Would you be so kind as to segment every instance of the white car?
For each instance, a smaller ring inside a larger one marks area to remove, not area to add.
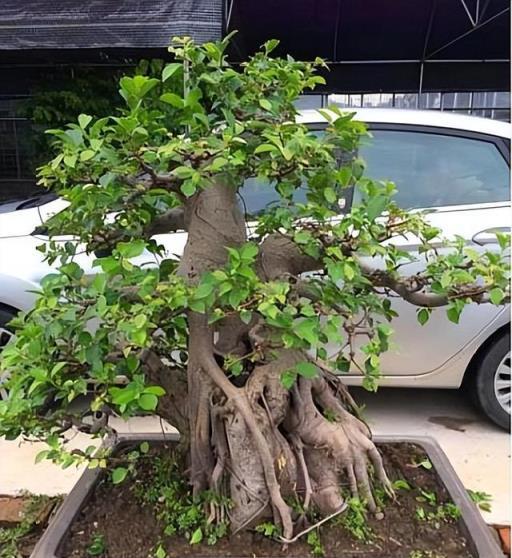
[[[368,176],[395,181],[398,191],[396,199],[401,207],[433,210],[428,218],[433,225],[441,228],[445,237],[462,236],[477,249],[489,249],[496,240],[494,232],[510,230],[510,148],[511,126],[501,122],[443,112],[388,109],[358,109],[355,118],[368,124],[373,138],[364,141],[359,153],[366,162]],[[493,421],[505,428],[509,426],[511,405],[510,330],[509,308],[490,305],[471,305],[465,308],[459,326],[449,322],[443,309],[436,309],[425,326],[419,325],[416,318],[416,307],[393,298],[393,304],[399,315],[392,325],[395,331],[393,348],[383,357],[381,386],[401,387],[458,388],[464,383],[469,385],[478,404]],[[0,206],[0,335],[5,343],[10,335],[5,325],[18,310],[29,310],[34,303],[34,291],[42,277],[51,270],[35,247],[48,239],[33,230],[65,206],[65,202],[48,193],[23,201]],[[241,192],[247,214],[255,214],[276,199],[273,190],[255,180],[248,180]],[[157,237],[169,253],[181,253],[186,240],[186,233],[176,233]],[[303,111],[300,120],[321,133],[325,123],[318,111]],[[358,201],[352,191],[339,204],[342,212]],[[347,384],[357,385],[362,377],[354,371],[346,376]],[[417,261],[405,267],[408,274],[421,268],[422,262],[419,256]],[[92,259],[84,255],[77,260],[85,269],[91,269]],[[415,252],[414,240],[404,240],[402,247]]]

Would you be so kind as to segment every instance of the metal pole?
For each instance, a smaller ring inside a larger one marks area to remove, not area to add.
[[[449,46],[457,42],[461,39],[475,32],[476,31],[502,15],[510,11],[509,7],[505,8],[505,9],[490,17],[486,20],[473,27],[472,29],[463,33],[436,50],[428,55],[427,58],[431,58]]]
[[[423,81],[424,65],[423,60],[420,65],[420,73],[419,84],[418,95],[416,105],[417,110],[420,106],[420,100],[422,92],[423,86]]]

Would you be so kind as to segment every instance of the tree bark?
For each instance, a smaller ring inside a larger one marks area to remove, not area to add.
[[[354,495],[362,493],[372,510],[376,510],[367,469],[371,463],[378,478],[391,494],[391,488],[367,427],[351,414],[346,402],[318,368],[318,378],[313,381],[300,377],[291,391],[283,387],[280,375],[308,357],[300,351],[280,350],[266,353],[242,382],[236,385],[222,369],[223,356],[230,355],[243,356],[254,350],[255,336],[250,334],[249,327],[236,318],[209,325],[207,315],[190,312],[188,317],[189,329],[189,359],[187,369],[187,409],[189,438],[189,478],[195,494],[207,489],[223,492],[234,503],[230,513],[231,530],[235,532],[270,518],[282,528],[283,541],[293,537],[294,514],[287,501],[290,497],[301,500],[305,509],[314,504],[325,515],[342,509],[341,483],[345,482]],[[238,247],[246,241],[245,221],[237,203],[235,187],[218,183],[197,194],[187,202],[184,214],[184,224],[188,232],[188,239],[178,272],[194,285],[204,272],[223,267],[227,260],[227,247]],[[316,269],[318,262],[303,254],[285,237],[273,234],[262,243],[256,271],[263,280],[270,280],[285,274],[297,275],[309,269]]]

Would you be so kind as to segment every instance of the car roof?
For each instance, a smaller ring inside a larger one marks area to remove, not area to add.
[[[342,111],[355,113],[355,119],[370,124],[402,124],[435,127],[476,132],[510,139],[512,135],[512,124],[490,119],[453,113],[444,111],[399,109],[393,108],[353,108],[341,108]],[[299,121],[306,124],[323,123],[326,119],[318,110],[311,109],[300,111]]]

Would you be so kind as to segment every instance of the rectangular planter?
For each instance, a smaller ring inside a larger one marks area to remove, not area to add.
[[[484,521],[475,505],[470,499],[465,489],[446,456],[439,445],[434,439],[426,437],[377,436],[373,439],[377,444],[396,443],[408,443],[415,444],[423,448],[431,461],[440,480],[444,484],[454,503],[461,511],[461,526],[468,543],[470,551],[480,558],[503,558],[504,556],[497,542],[493,537],[489,528]],[[103,472],[101,469],[87,469],[82,475],[72,490],[63,502],[31,554],[31,558],[60,558],[59,551],[66,539],[71,525],[84,505],[86,504]],[[176,441],[180,438],[178,434],[137,434],[121,434],[115,442],[115,446],[122,446],[128,444],[146,441],[153,442]],[[105,440],[104,445],[111,445],[111,441]]]

